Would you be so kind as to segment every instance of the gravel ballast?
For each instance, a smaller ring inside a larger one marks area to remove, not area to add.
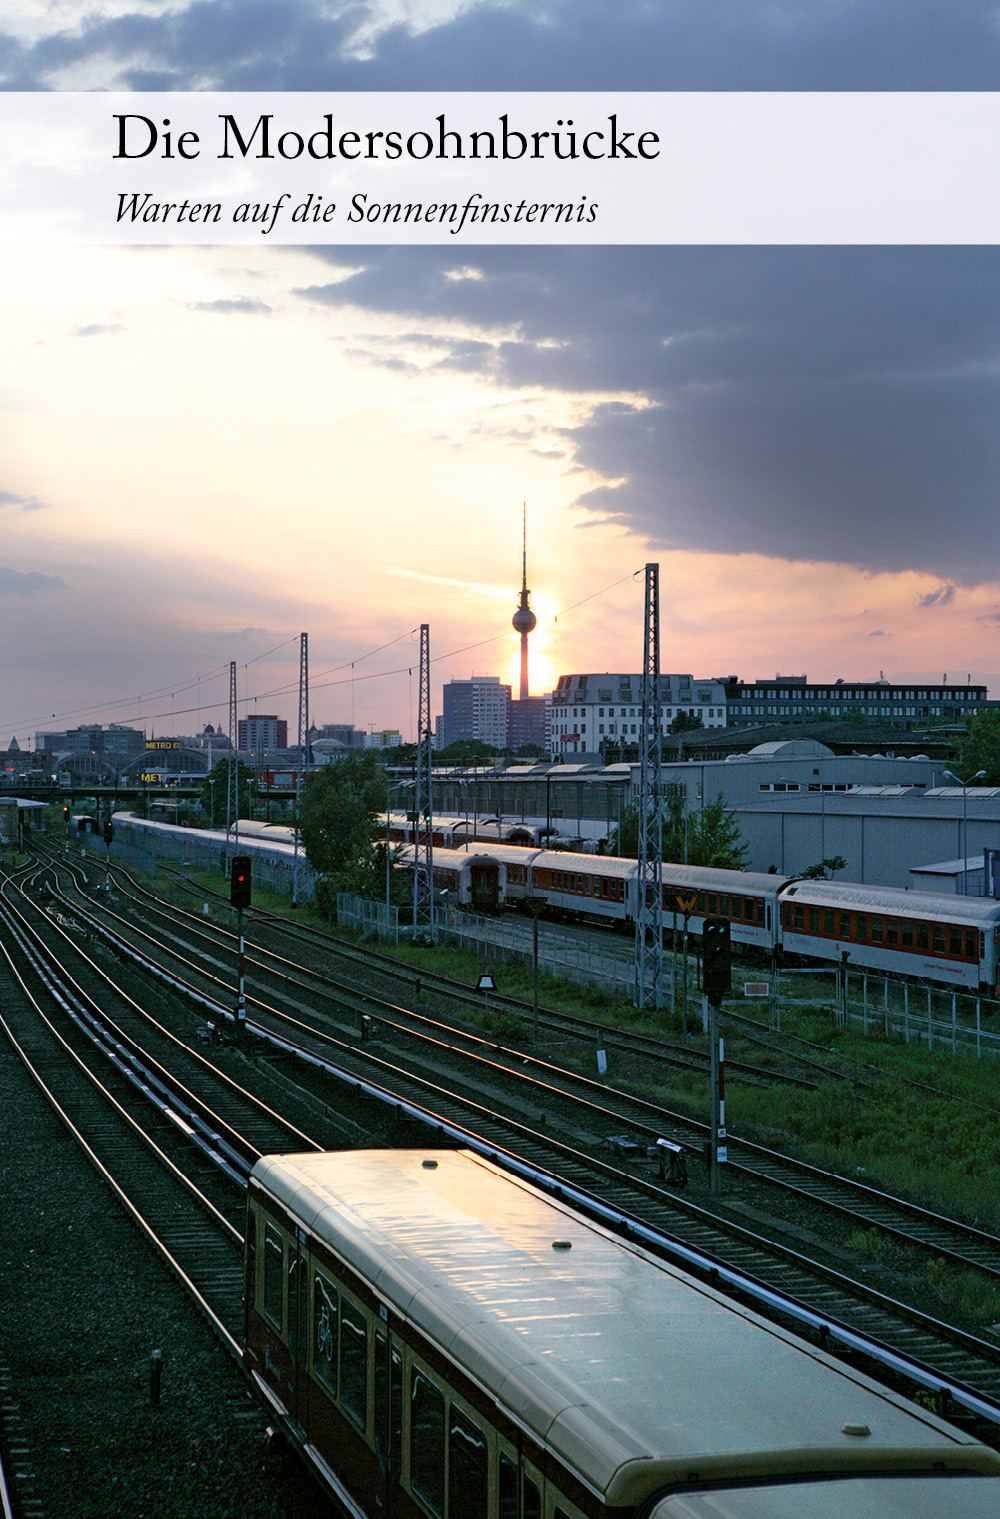
[[[331,1519],[335,1511],[298,1457],[267,1437],[266,1412],[250,1397],[244,1378],[177,1282],[57,1118],[7,1041],[0,1033],[0,1300],[0,1426],[7,1468],[14,1447],[20,1512],[50,1519],[98,1519],[125,1514],[134,1519]],[[151,1361],[155,1350],[163,1352],[159,1403],[151,1395]]]

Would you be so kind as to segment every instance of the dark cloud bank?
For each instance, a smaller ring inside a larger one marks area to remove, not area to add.
[[[605,404],[565,441],[575,462],[621,484],[586,494],[584,506],[643,532],[662,547],[739,551],[859,565],[871,570],[919,569],[963,585],[995,579],[1000,547],[996,505],[999,484],[997,255],[994,249],[406,248],[363,252],[322,250],[318,257],[338,267],[336,283],[318,277],[305,299],[400,314],[413,323],[457,315],[479,335],[441,350],[435,362],[509,383],[624,393],[644,401]],[[1000,65],[998,6],[978,0],[794,0],[759,6],[743,0],[553,0],[547,5],[477,3],[456,19],[420,33],[395,25],[358,42],[372,15],[363,5],[320,6],[302,0],[200,0],[162,18],[136,12],[44,36],[30,47],[0,36],[5,88],[44,88],[72,66],[104,69],[109,87],[292,90],[603,89],[993,90]],[[446,279],[463,264],[475,266],[482,279]]]

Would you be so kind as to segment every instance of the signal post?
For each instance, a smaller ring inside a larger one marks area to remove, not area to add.
[[[246,1023],[244,931],[243,909],[251,905],[251,861],[248,855],[233,856],[230,876],[231,904],[237,908],[239,953],[238,968],[238,999],[236,1013],[236,1039],[239,1046],[244,1047],[246,1040]]]
[[[731,992],[730,927],[728,920],[709,920],[703,924],[703,986],[709,1013],[708,1021],[711,1057],[711,1130],[709,1164],[710,1191],[714,1196],[722,1191],[720,1167],[727,1159],[724,1083],[724,1044],[719,1032],[719,1012],[723,998]]]

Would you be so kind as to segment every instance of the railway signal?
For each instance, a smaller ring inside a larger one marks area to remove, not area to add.
[[[731,990],[730,926],[728,920],[706,919],[703,929],[703,987],[709,1002],[717,1007]]]
[[[231,904],[238,909],[238,933],[239,949],[238,972],[238,996],[235,1019],[237,1043],[242,1046],[245,1042],[246,1028],[245,967],[245,948],[243,918],[244,908],[251,906],[251,858],[245,855],[237,855],[232,858],[230,877],[230,888]]]
[[[231,905],[241,909],[251,906],[251,860],[249,856],[241,855],[233,857],[230,880]]]
[[[711,1133],[709,1159],[710,1190],[713,1195],[721,1190],[720,1165],[727,1161],[724,1083],[724,1043],[719,1033],[718,1014],[723,998],[731,993],[730,926],[728,920],[706,919],[703,926],[702,966],[704,995],[707,1006],[711,1061]]]

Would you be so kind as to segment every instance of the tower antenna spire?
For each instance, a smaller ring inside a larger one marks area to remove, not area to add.
[[[528,635],[537,625],[537,618],[530,606],[530,594],[526,580],[526,501],[523,506],[522,584],[518,605],[512,620],[512,626],[520,635],[521,648],[519,698],[524,701],[529,696],[528,674]]]

